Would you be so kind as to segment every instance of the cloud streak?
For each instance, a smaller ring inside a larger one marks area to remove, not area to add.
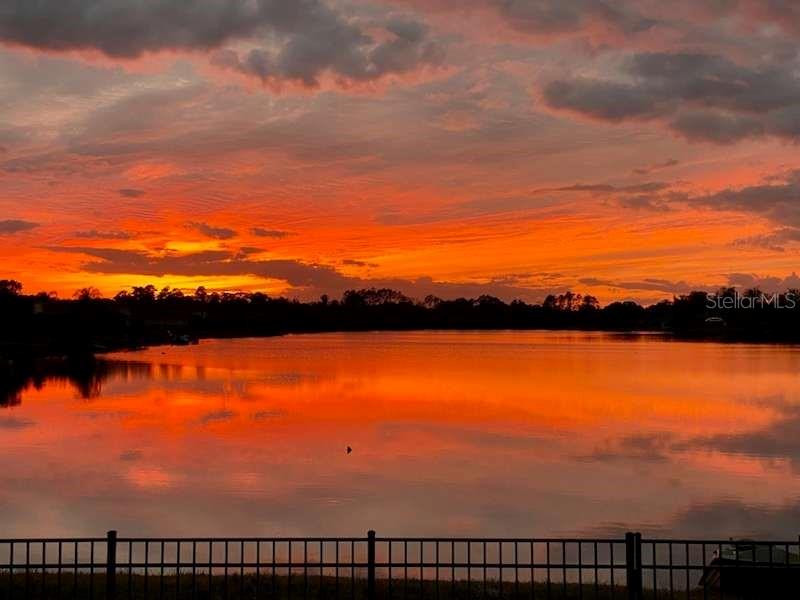
[[[6,220],[0,220],[0,235],[12,235],[18,233],[29,231],[38,227],[38,223],[17,219],[8,219]]]
[[[752,213],[789,228],[783,230],[781,236],[786,241],[790,241],[793,236],[788,234],[800,229],[800,170],[794,170],[757,185],[752,185],[739,188],[727,188],[717,192],[692,198],[691,202],[711,209]]]
[[[221,250],[214,250],[182,255],[152,255],[142,251],[83,247],[50,247],[55,252],[82,254],[99,260],[84,263],[81,267],[84,271],[97,274],[124,274],[156,277],[175,276],[235,276],[250,275],[266,280],[278,280],[286,283],[291,293],[304,298],[315,298],[323,294],[341,295],[346,290],[373,287],[399,289],[416,298],[423,298],[431,293],[443,298],[474,297],[490,294],[507,299],[539,299],[553,288],[526,287],[501,279],[484,283],[460,283],[435,281],[427,276],[413,279],[379,278],[369,279],[344,275],[332,266],[289,259],[251,260],[240,254]]]
[[[287,237],[290,234],[286,231],[285,231],[260,227],[253,227],[250,231],[255,237],[270,238],[279,239]]]
[[[76,238],[85,239],[108,240],[129,240],[135,237],[131,233],[124,231],[100,231],[92,229],[94,230],[83,231],[79,231],[74,234]]]
[[[197,231],[203,235],[210,238],[220,240],[229,240],[237,236],[237,232],[234,230],[229,228],[213,226],[203,222],[190,222],[186,226]]]
[[[600,286],[629,290],[650,291],[656,291],[675,294],[687,293],[694,290],[704,289],[706,286],[691,284],[684,281],[671,281],[663,279],[651,278],[645,279],[641,281],[618,281],[589,277],[578,279],[580,284],[593,287]]]

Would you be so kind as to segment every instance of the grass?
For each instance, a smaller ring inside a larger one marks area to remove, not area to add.
[[[271,573],[231,573],[226,577],[215,572],[210,578],[208,572],[198,570],[195,575],[183,572],[179,577],[174,573],[151,572],[146,578],[144,574],[121,572],[117,576],[117,600],[173,599],[178,600],[293,600],[318,599],[367,600],[367,581],[361,578],[351,579],[349,573],[338,580],[331,576],[293,574],[291,579],[284,573],[273,577]],[[427,579],[392,580],[378,579],[376,583],[376,599],[381,600],[400,599],[411,600],[476,600],[485,598],[510,600],[553,599],[627,599],[626,587],[591,583],[585,584],[553,582],[549,585],[544,582],[523,582],[503,581],[502,590],[499,581],[438,581]],[[66,570],[60,575],[55,572],[32,572],[27,576],[23,573],[15,573],[12,578],[8,572],[0,572],[0,600],[50,600],[65,598],[107,600],[105,574],[74,573]],[[674,598],[700,599],[704,597],[702,590],[692,590],[688,596],[685,591],[676,591]],[[645,590],[644,600],[656,597],[651,590]],[[662,590],[659,595],[663,598],[669,597],[669,592]]]

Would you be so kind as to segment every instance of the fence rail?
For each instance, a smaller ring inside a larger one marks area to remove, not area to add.
[[[627,533],[624,538],[598,539],[419,538],[379,537],[371,530],[365,537],[269,538],[155,538],[121,537],[113,530],[103,538],[0,539],[0,599],[29,600],[72,598],[105,600],[148,599],[266,599],[273,600],[312,599],[391,600],[397,598],[412,600],[587,598],[633,600],[679,598],[800,598],[800,540],[782,542],[766,541],[643,539],[639,533]]]

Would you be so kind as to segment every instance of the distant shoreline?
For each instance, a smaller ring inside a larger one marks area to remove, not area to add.
[[[218,333],[190,336],[190,341],[183,342],[160,337],[135,343],[103,344],[87,348],[74,348],[23,343],[9,344],[0,344],[0,363],[45,359],[61,359],[87,357],[101,357],[106,354],[121,352],[133,352],[160,347],[190,346],[204,340],[263,339],[295,335],[314,335],[338,333],[468,332],[532,332],[595,333],[634,337],[655,336],[665,340],[680,342],[712,342],[728,344],[754,344],[798,346],[800,341],[791,336],[782,337],[764,336],[739,332],[675,331],[648,329],[616,329],[548,327],[398,327],[394,328],[362,328],[309,330],[305,329],[277,331],[269,333],[241,332],[231,333]]]
[[[695,292],[645,307],[633,302],[616,302],[601,307],[595,298],[571,292],[548,296],[542,304],[508,303],[491,296],[445,300],[430,296],[420,302],[391,289],[350,290],[337,300],[322,296],[319,301],[307,302],[270,297],[260,293],[210,293],[201,288],[191,295],[167,287],[158,292],[154,286],[137,287],[109,299],[101,298],[89,287],[69,301],[41,294],[23,296],[21,283],[2,280],[0,284],[0,356],[14,360],[51,356],[83,356],[169,344],[189,345],[203,339],[277,336],[287,334],[374,331],[576,331],[633,334],[643,332],[664,334],[676,340],[784,344],[800,343],[800,302],[794,303],[794,292],[769,296],[752,289],[743,297],[734,290],[723,290],[717,295]],[[729,302],[737,299],[750,299],[749,303]]]
[[[289,330],[264,334],[254,333],[211,334],[194,337],[188,343],[160,338],[133,344],[123,343],[76,349],[27,344],[20,344],[0,346],[0,375],[3,371],[2,366],[11,367],[15,364],[24,364],[31,361],[101,358],[108,354],[143,351],[151,348],[191,346],[203,341],[212,340],[262,339],[281,337],[291,335],[313,335],[351,333],[388,333],[459,332],[464,333],[503,332],[595,333],[634,338],[653,336],[665,341],[707,343],[799,346],[800,342],[795,340],[751,335],[741,335],[734,332],[680,332],[660,330],[636,329],[632,330],[585,328],[505,327],[491,328],[460,327],[444,328],[439,327],[417,328],[406,327],[402,328],[383,328],[299,330]]]

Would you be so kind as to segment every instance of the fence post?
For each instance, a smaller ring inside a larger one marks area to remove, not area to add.
[[[367,539],[368,543],[368,569],[367,592],[367,600],[376,600],[376,563],[375,540],[376,534],[374,530],[369,530]]]
[[[642,555],[642,534],[637,532],[634,539],[635,543],[636,569],[637,567],[636,586],[638,597],[640,600],[644,597],[643,590],[643,578]],[[654,590],[657,590],[657,583],[655,573],[653,582]],[[653,548],[653,555],[652,560],[654,564],[656,560],[655,551],[655,545]]]
[[[117,561],[116,557],[117,543],[117,531],[112,530],[107,532],[107,547],[106,570],[106,600],[116,600],[116,589]]]
[[[626,552],[626,577],[628,596],[628,600],[641,600],[642,596],[641,544],[641,534],[629,532],[625,534]]]

